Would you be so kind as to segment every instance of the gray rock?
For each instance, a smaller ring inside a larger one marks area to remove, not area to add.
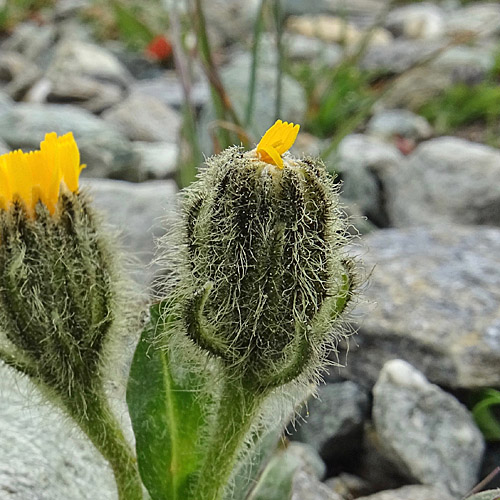
[[[263,57],[259,61],[256,78],[255,96],[252,119],[246,130],[258,140],[263,134],[275,121],[275,114],[277,69],[274,54],[271,47],[265,48],[268,43],[263,40],[262,45]],[[233,54],[232,60],[229,64],[221,68],[220,75],[237,116],[244,117],[248,96],[251,59],[248,53]],[[305,91],[298,82],[288,75],[284,74],[281,79],[282,91],[282,99],[280,117],[283,121],[290,121],[296,123],[302,123],[305,117],[306,105]],[[212,150],[212,142],[208,131],[212,128],[211,124],[214,120],[215,114],[210,101],[205,108],[200,120],[201,142],[204,154],[209,154]]]
[[[56,27],[52,24],[48,24],[40,25],[33,22],[25,22],[17,25],[14,31],[2,44],[2,50],[10,51],[19,53],[28,59],[38,64],[47,60],[49,50],[56,37]]]
[[[322,67],[335,67],[342,59],[343,55],[343,51],[340,45],[332,43],[327,43],[315,38],[297,34],[288,34],[284,43],[287,53],[288,58],[295,61],[304,61],[311,65]]]
[[[179,152],[179,148],[177,144],[166,142],[160,142],[154,143],[137,141],[132,143],[133,150],[140,158],[140,168],[141,177],[140,181],[158,179],[164,179],[175,175],[177,168],[177,163]]]
[[[478,493],[469,497],[466,498],[469,500],[498,500],[499,497],[500,499],[500,489],[496,489],[492,490],[489,490]]]
[[[28,150],[33,150],[38,148],[46,133],[54,131],[61,135],[72,130],[79,147],[83,163],[87,164],[87,168],[83,172],[83,176],[100,177],[110,177],[137,180],[137,167],[139,159],[128,140],[108,124],[87,111],[71,105],[47,105],[24,103],[19,104],[0,115],[0,137],[13,149],[21,148]]]
[[[204,13],[207,21],[207,28],[212,36],[211,39],[212,45],[219,46],[226,46],[232,43],[243,40],[251,34],[260,2],[259,0],[211,0]]]
[[[105,220],[121,234],[121,240],[129,258],[135,259],[133,278],[143,286],[148,286],[155,275],[160,269],[156,266],[149,266],[155,252],[155,240],[164,234],[173,208],[176,204],[176,184],[172,181],[154,181],[137,184],[118,181],[99,179],[82,179],[82,186],[88,188],[95,207],[105,215]]]
[[[357,305],[356,314],[361,318],[358,333],[351,343],[343,374],[363,385],[370,385],[377,379],[380,369],[386,361],[395,358],[405,359],[420,370],[433,382],[447,387],[466,388],[495,387],[500,385],[500,374],[497,368],[500,362],[500,326],[498,306],[500,302],[500,230],[496,228],[460,226],[449,224],[435,229],[422,228],[378,230],[363,237],[362,245],[365,249],[356,250],[362,255],[365,268],[370,274],[369,285],[364,291],[364,302]]]
[[[85,109],[95,113],[99,113],[119,102],[123,99],[124,93],[123,89],[112,83],[102,82],[90,77],[71,73],[65,76],[59,75],[46,78],[50,83],[46,97],[48,102],[61,103],[74,103]]]
[[[293,488],[291,498],[291,500],[343,500],[340,496],[335,493],[325,485],[309,474],[308,474],[303,470],[298,470],[293,479]]]
[[[360,211],[380,226],[386,226],[388,222],[385,206],[385,198],[381,188],[384,179],[388,172],[398,168],[403,161],[403,155],[393,146],[375,137],[359,134],[354,134],[345,137],[339,145],[335,159],[326,164],[333,166],[336,172],[340,172],[343,182],[343,196],[349,203],[357,206]]]
[[[351,51],[355,51],[359,49],[360,45],[365,42],[370,46],[389,45],[393,38],[390,32],[378,26],[370,26],[371,33],[369,38],[366,38],[367,34],[367,30],[353,22],[349,22],[344,16],[318,15],[306,15],[302,16],[292,16],[287,19],[287,30],[309,37],[315,37],[325,42],[342,44]]]
[[[112,473],[108,465],[86,438],[72,428],[60,411],[45,402],[41,402],[36,390],[27,380],[0,363],[0,499],[5,500],[65,500],[69,499],[88,500],[100,499],[113,500],[118,498]]]
[[[374,490],[367,481],[357,476],[343,472],[326,480],[325,485],[343,498],[357,498],[370,493]]]
[[[131,80],[131,76],[125,68],[113,54],[102,46],[95,45],[70,38],[60,41],[57,47],[48,72],[47,76],[56,78],[76,74],[112,83],[123,88],[127,88]]]
[[[473,4],[457,10],[453,12],[447,17],[445,30],[448,35],[453,35],[472,34],[477,37],[489,37],[500,34],[500,5],[496,2],[478,2],[477,4]]]
[[[375,113],[367,125],[367,133],[387,140],[392,138],[396,135],[415,140],[420,140],[429,138],[432,134],[432,127],[425,118],[405,109],[393,109],[391,110],[385,110]]]
[[[386,177],[385,187],[387,199],[387,208],[390,219],[393,224],[400,227],[411,225],[434,225],[452,222],[464,224],[481,224],[500,225],[500,151],[488,146],[453,137],[440,137],[420,144],[399,168],[391,170]]]
[[[11,149],[4,141],[0,139],[0,155],[2,155],[7,153],[11,151]]]
[[[426,380],[423,374],[404,361],[395,359],[386,363],[373,390],[373,417],[375,428],[386,454],[409,479],[416,480],[424,484],[446,488],[453,496],[467,493],[476,483],[484,449],[484,440],[471,415],[466,408],[451,395]]]
[[[340,500],[342,499],[319,481],[318,473],[324,473],[324,463],[321,468],[321,461],[316,452],[309,447],[300,443],[293,443],[285,449],[278,451],[272,458],[257,481],[249,496],[249,500],[280,500],[290,495],[291,500]]]
[[[396,39],[392,43],[384,45],[373,45],[368,47],[360,63],[363,69],[372,71],[392,73],[403,73],[419,63],[429,58],[438,51],[443,43],[427,40],[410,40]]]
[[[384,491],[368,496],[359,497],[358,500],[457,500],[456,496],[451,496],[447,490],[433,486],[413,485],[405,486],[397,489]]]
[[[453,83],[453,76],[447,72],[437,72],[434,68],[426,67],[416,67],[401,74],[393,84],[391,88],[379,99],[375,105],[376,110],[384,109],[405,108],[416,111],[430,99],[439,95]]]
[[[283,9],[286,15],[298,15],[328,13],[347,17],[349,20],[354,21],[358,24],[366,25],[373,24],[379,14],[386,6],[387,0],[312,0],[305,2],[302,0],[286,0],[283,5]]]
[[[385,19],[385,27],[398,36],[414,39],[433,39],[440,38],[444,35],[445,19],[445,13],[441,8],[429,2],[424,2],[416,4],[412,4],[391,10]]]
[[[454,83],[462,82],[472,84],[482,81],[489,72],[494,68],[496,52],[497,48],[493,45],[480,45],[478,46],[457,46],[451,47],[438,56],[430,63],[430,67],[437,71],[450,74]]]
[[[151,141],[149,142],[165,141],[173,143],[177,142],[182,120],[178,112],[166,105],[160,100],[144,94],[134,93],[126,99],[103,113],[102,118],[112,124],[126,136],[131,140],[140,141]]]
[[[295,437],[313,447],[326,461],[335,463],[357,452],[360,446],[363,426],[368,410],[368,393],[353,382],[345,382],[323,385],[318,388],[318,399],[309,399],[306,422],[299,427]]]
[[[77,102],[83,107],[95,112],[99,112],[117,102],[121,99],[132,78],[126,69],[111,52],[102,47],[70,38],[61,40],[58,45],[46,75],[53,85],[48,99],[54,102]]]
[[[157,98],[169,106],[180,109],[185,101],[182,86],[177,75],[167,72],[162,77],[158,78],[145,79],[137,81],[131,84],[130,89],[131,94],[136,93],[145,94]],[[190,98],[192,103],[198,109],[204,106],[210,100],[210,92],[208,84],[205,80],[197,80],[192,83]]]
[[[16,52],[0,51],[0,78],[5,84],[2,90],[13,99],[20,100],[28,90],[43,74],[36,64],[31,61],[24,56]]]
[[[14,105],[15,104],[11,97],[5,93],[0,91],[0,115],[6,112],[11,109]]]

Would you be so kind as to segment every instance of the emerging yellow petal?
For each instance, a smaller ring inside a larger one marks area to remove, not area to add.
[[[7,210],[15,199],[22,201],[30,214],[33,215],[36,204],[39,200],[44,204],[53,215],[59,196],[61,180],[71,192],[78,191],[78,177],[83,167],[80,163],[78,148],[71,132],[58,138],[56,133],[49,133],[41,143],[39,151],[25,153],[20,150],[0,156],[0,209]]]
[[[288,151],[295,141],[299,131],[300,125],[277,120],[273,126],[269,128],[262,138],[257,146],[256,151],[257,154],[262,161],[275,165],[282,169],[283,167],[283,162],[281,155]]]

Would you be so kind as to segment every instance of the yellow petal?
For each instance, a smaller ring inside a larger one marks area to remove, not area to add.
[[[283,168],[283,161],[281,156],[275,148],[271,147],[264,147],[266,148],[259,150],[260,158],[267,163],[273,164],[277,166],[281,169]]]
[[[82,168],[78,148],[71,132],[58,138],[56,133],[48,133],[40,145],[40,151],[24,153],[20,150],[0,156],[0,197],[3,201],[0,205],[0,209],[8,209],[13,200],[20,199],[33,215],[36,204],[40,199],[46,206],[52,215],[58,202],[61,181],[63,180],[69,189],[75,193],[78,189],[78,178]]]
[[[257,146],[256,151],[261,160],[276,165],[280,168],[283,168],[283,162],[281,158],[281,155],[288,151],[295,141],[300,128],[300,125],[277,120],[273,126],[268,129]],[[279,162],[277,159],[279,156]]]

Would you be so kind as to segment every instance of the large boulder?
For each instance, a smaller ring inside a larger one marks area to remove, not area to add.
[[[500,150],[454,137],[441,137],[423,143],[396,169],[392,169],[385,178],[385,190],[387,198],[387,209],[391,223],[400,227],[456,223],[463,224],[475,224],[500,225]]]
[[[445,488],[453,495],[465,495],[476,483],[484,449],[484,440],[470,413],[458,400],[435,385],[428,382],[422,374],[405,361],[393,360],[385,364],[378,380],[374,387],[373,420],[380,443],[386,455],[408,479],[428,485]]]
[[[358,332],[350,342],[346,366],[341,373],[369,387],[375,382],[382,367],[387,360],[398,358],[405,359],[421,371],[433,382],[449,387],[472,389],[487,386],[500,386],[500,277],[500,228],[472,227],[449,224],[437,228],[386,229],[373,232],[363,237],[362,246],[356,251],[362,255],[369,283],[357,308]]]

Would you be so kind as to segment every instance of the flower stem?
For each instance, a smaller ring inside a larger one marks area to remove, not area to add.
[[[260,405],[264,398],[264,394],[247,388],[241,379],[227,378],[221,396],[219,406],[214,424],[214,429],[208,450],[201,468],[197,486],[195,490],[195,497],[207,500],[220,500],[223,496],[224,490],[237,461],[240,450],[258,412]]]
[[[98,450],[109,463],[113,471],[117,487],[119,500],[143,500],[143,491],[136,460],[126,439],[103,394],[96,392],[86,391],[83,400],[85,407],[82,412],[82,402],[68,405],[71,415]]]

